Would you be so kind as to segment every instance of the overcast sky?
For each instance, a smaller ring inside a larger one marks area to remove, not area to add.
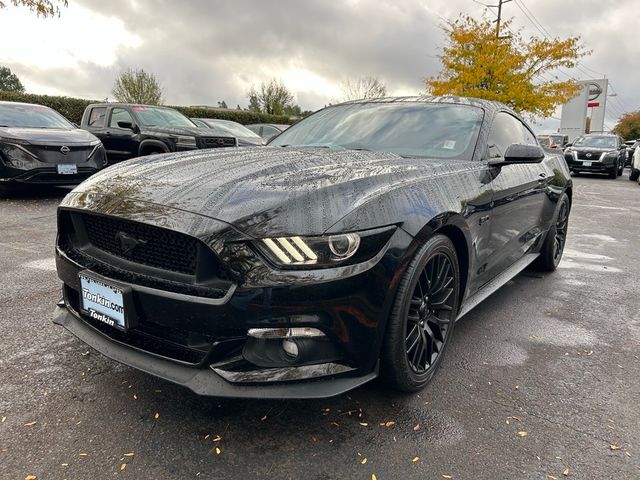
[[[390,94],[418,94],[424,91],[424,78],[439,73],[438,51],[444,42],[439,26],[443,19],[455,19],[460,12],[480,17],[485,7],[473,0],[233,0],[69,0],[69,7],[62,10],[60,18],[42,19],[24,9],[12,7],[0,11],[0,65],[8,65],[21,79],[29,92],[101,99],[109,97],[115,76],[127,67],[141,67],[158,76],[166,92],[166,103],[184,105],[214,105],[222,99],[230,106],[246,106],[248,88],[272,77],[280,79],[293,91],[302,109],[314,109],[341,98],[340,84],[344,79],[367,75],[379,76],[387,85]],[[526,15],[536,19],[551,36],[581,35],[586,48],[594,51],[579,69],[557,74],[561,80],[567,72],[579,79],[609,77],[615,96],[609,97],[606,124],[611,127],[622,112],[640,109],[640,42],[637,38],[640,16],[637,0],[515,0],[504,5],[503,16],[514,17],[513,29],[522,28],[525,35],[542,36]],[[539,126],[539,130],[554,130],[560,122],[550,118]]]

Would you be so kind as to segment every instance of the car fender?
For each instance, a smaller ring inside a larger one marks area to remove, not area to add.
[[[145,148],[152,147],[157,147],[161,149],[165,153],[171,152],[168,147],[163,141],[152,139],[146,139],[141,142],[138,151],[138,156],[141,156]]]

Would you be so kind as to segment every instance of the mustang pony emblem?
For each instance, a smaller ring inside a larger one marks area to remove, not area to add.
[[[130,254],[134,249],[140,245],[144,245],[148,242],[146,240],[138,239],[132,237],[123,232],[119,231],[115,236],[116,240],[120,241],[121,248],[124,254]]]

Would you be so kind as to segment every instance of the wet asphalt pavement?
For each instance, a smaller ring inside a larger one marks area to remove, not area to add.
[[[0,479],[24,479],[30,474],[40,479],[180,479],[184,478],[293,479],[399,479],[638,479],[640,470],[640,185],[624,176],[615,181],[597,177],[577,177],[566,254],[557,272],[547,275],[523,273],[458,322],[453,342],[436,377],[420,395],[403,395],[389,391],[376,382],[337,398],[314,401],[258,401],[200,398],[189,391],[107,360],[50,321],[61,288],[54,269],[55,209],[65,191],[52,191],[0,201]]]

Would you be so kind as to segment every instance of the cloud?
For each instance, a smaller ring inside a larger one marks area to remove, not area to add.
[[[230,105],[247,105],[246,93],[251,86],[274,77],[281,79],[291,88],[303,109],[314,109],[339,99],[341,82],[349,77],[376,75],[385,81],[391,94],[416,94],[424,90],[424,78],[436,74],[440,67],[437,55],[443,39],[439,26],[444,19],[454,19],[461,11],[479,17],[484,7],[468,0],[349,0],[340,2],[285,0],[270,2],[255,0],[222,1],[200,0],[181,1],[173,0],[74,0],[58,19],[43,20],[12,8],[0,12],[0,43],[14,45],[22,30],[30,32],[21,48],[0,51],[0,63],[8,64],[22,79],[30,91],[102,98],[109,96],[113,81],[118,72],[129,67],[141,67],[157,75],[165,88],[168,104],[214,104],[223,99]],[[607,74],[619,96],[611,99],[609,117],[616,117],[620,110],[640,107],[632,71],[639,49],[631,31],[640,21],[634,0],[586,0],[580,3],[549,0],[526,1],[519,0],[505,4],[504,15],[515,17],[512,29],[523,28],[525,35],[542,35],[530,22],[533,16],[554,36],[582,35],[585,46],[595,52],[584,62],[589,68]],[[584,79],[587,75],[578,70],[567,73]]]

